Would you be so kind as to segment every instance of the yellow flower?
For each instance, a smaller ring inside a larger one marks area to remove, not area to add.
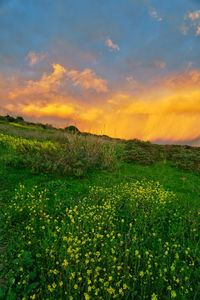
[[[115,291],[111,286],[108,288],[107,289],[108,293],[112,295],[113,293],[114,295]]]
[[[53,291],[53,287],[52,289],[51,285],[48,285],[48,289],[51,293]]]
[[[112,281],[112,276],[109,276],[108,280],[111,281]]]
[[[128,288],[129,287],[125,284],[123,284],[123,288],[124,290]]]
[[[55,281],[52,285],[53,289],[55,289],[57,285],[56,285]]]
[[[151,300],[158,300],[158,298],[156,294],[154,292],[151,297]]]
[[[60,287],[64,286],[63,285],[63,281],[60,281],[59,284]]]
[[[142,271],[139,273],[140,277],[143,277],[144,276],[144,272]]]
[[[65,258],[62,264],[62,265],[65,269],[68,265],[68,262]]]
[[[85,293],[84,294],[85,300],[90,300],[90,298],[89,294]]]
[[[176,298],[176,296],[177,296],[175,291],[173,289],[171,292],[171,296],[172,298]]]

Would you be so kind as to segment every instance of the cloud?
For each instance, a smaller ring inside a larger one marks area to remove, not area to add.
[[[87,68],[82,71],[79,71],[75,69],[66,70],[66,74],[67,78],[71,80],[75,86],[79,86],[87,90],[92,89],[96,91],[97,92],[107,92],[108,90],[108,88],[107,81],[99,77],[95,74],[95,72],[90,69]]]
[[[114,43],[110,38],[109,38],[105,40],[105,44],[111,51],[115,51],[115,52],[120,50],[120,49],[119,45]]]
[[[162,83],[162,85],[168,88],[178,89],[184,87],[184,89],[190,89],[199,87],[200,83],[200,70],[196,69],[191,69],[191,64],[188,66],[190,66],[186,71],[178,73],[173,73],[166,77]]]
[[[138,94],[136,92],[123,87],[123,82],[115,91],[106,93],[102,100],[102,95],[95,94],[92,102],[83,100],[83,94],[69,94],[68,89],[63,89],[63,82],[74,84],[82,71],[70,72],[71,71],[58,64],[53,64],[53,71],[49,74],[45,74],[37,81],[33,81],[11,80],[9,85],[9,81],[0,75],[0,85],[1,87],[0,100],[2,111],[15,115],[20,114],[27,118],[43,121],[47,121],[56,125],[61,125],[65,126],[67,122],[75,124],[83,131],[90,131],[96,133],[102,133],[117,137],[126,138],[138,138],[143,140],[181,142],[193,140],[200,136],[199,121],[200,123],[200,70],[191,68],[181,73],[173,73],[163,79],[160,79],[151,86],[141,88]],[[138,84],[137,80],[131,75],[125,77],[128,84]],[[85,82],[85,77],[81,84]]]
[[[29,52],[26,57],[25,59],[28,63],[31,67],[32,66],[40,62],[46,58],[47,57],[47,53],[43,53]]]
[[[188,18],[186,19],[189,19],[193,21],[200,19],[200,10],[195,10],[197,11],[189,12],[188,12],[186,17]]]
[[[90,69],[84,69],[83,71],[79,71],[75,69],[65,69],[62,65],[58,64],[52,64],[53,69],[52,73],[48,74],[44,74],[38,81],[29,80],[20,85],[11,91],[10,90],[9,96],[12,100],[20,97],[40,95],[46,95],[49,93],[54,93],[54,94],[58,92],[61,85],[66,86],[72,82],[72,86],[79,86],[83,89],[88,90],[94,90],[97,92],[107,92],[108,90],[107,81],[99,77]]]
[[[194,33],[196,36],[200,36],[200,10],[195,10],[197,11],[191,11],[186,14],[184,18],[184,23],[181,25],[180,30],[181,30],[182,34],[187,35],[190,31]]]
[[[24,96],[37,95],[44,94],[52,92],[56,92],[56,91],[65,75],[66,71],[64,67],[58,64],[53,64],[53,71],[52,73],[48,75],[44,74],[41,79],[37,81],[29,80],[24,83],[24,84],[13,90],[9,93],[9,98],[13,99]]]
[[[200,25],[198,25],[196,29],[196,35],[199,36],[200,36]]]
[[[154,19],[159,22],[163,21],[163,18],[159,16],[159,15],[155,8],[151,7],[149,10],[149,15]]]

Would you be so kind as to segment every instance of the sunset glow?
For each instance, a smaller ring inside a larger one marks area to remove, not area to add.
[[[122,138],[136,138],[159,142],[193,143],[195,139],[196,145],[200,145],[200,61],[198,55],[200,48],[200,38],[199,34],[200,22],[199,1],[176,0],[172,3],[157,1],[108,1],[104,2],[90,1],[50,1],[47,9],[45,1],[29,1],[25,2],[9,0],[0,2],[0,45],[0,114],[20,115],[29,120],[39,122],[50,123],[58,127],[63,127],[70,124],[75,124],[80,130]]]

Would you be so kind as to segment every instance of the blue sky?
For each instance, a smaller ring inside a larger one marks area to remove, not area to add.
[[[21,88],[27,85],[27,81],[40,81],[43,76],[52,73],[52,64],[58,64],[68,70],[74,70],[81,72],[86,69],[90,69],[93,75],[106,81],[107,87],[103,94],[98,94],[97,88],[84,87],[70,74],[73,85],[63,83],[58,95],[64,95],[64,90],[72,101],[82,103],[95,101],[99,104],[102,98],[102,105],[116,94],[125,94],[134,95],[141,91],[141,86],[149,89],[157,83],[160,88],[163,81],[176,75],[179,80],[182,73],[185,77],[187,72],[197,71],[200,67],[200,2],[196,0],[170,0],[166,1],[152,0],[64,0],[0,0],[0,70],[1,86],[13,89],[17,86]],[[9,111],[9,106],[5,104],[6,91],[3,91],[0,100],[1,108],[5,111]],[[190,79],[195,77],[189,73],[186,84],[190,85]],[[52,115],[48,120],[55,122],[56,116]],[[17,100],[19,104],[24,103],[23,97]],[[10,104],[9,95],[7,94],[7,104]],[[41,94],[40,96],[42,103],[46,103]],[[10,78],[14,78],[15,83],[9,82]],[[83,73],[77,73],[77,77]]]
[[[14,70],[26,70],[24,58],[29,51],[49,52],[49,60],[57,59],[61,63],[81,68],[92,67],[102,75],[106,72],[111,81],[129,73],[137,73],[141,80],[147,80],[145,70],[150,74],[158,75],[174,70],[182,70],[191,61],[198,68],[200,61],[198,55],[200,48],[200,38],[193,32],[185,36],[181,31],[187,12],[197,10],[200,6],[197,1],[176,0],[166,1],[112,0],[106,1],[84,0],[67,1],[35,0],[31,1],[13,0],[0,0],[0,67],[8,73]],[[106,38],[110,38],[120,47],[120,51],[113,53],[106,48],[104,42]],[[154,60],[164,60],[168,66],[160,72],[153,66]],[[91,61],[80,54],[84,53],[93,53],[97,60]],[[151,16],[153,11],[158,14],[158,18]],[[135,62],[140,62],[140,66],[135,66]],[[157,20],[162,17],[162,21]]]

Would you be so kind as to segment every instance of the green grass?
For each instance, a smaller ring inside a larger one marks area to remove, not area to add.
[[[200,201],[200,178],[196,173],[182,170],[171,166],[169,161],[162,160],[149,165],[130,163],[126,163],[120,158],[116,167],[102,170],[93,168],[89,169],[79,178],[61,175],[57,172],[44,173],[41,169],[36,172],[26,165],[20,167],[17,158],[15,149],[1,144],[0,151],[0,226],[1,230],[0,265],[1,272],[0,285],[0,299],[137,299],[199,299],[200,295],[199,284],[200,280],[199,223]],[[122,157],[123,146],[117,144],[118,158]]]

